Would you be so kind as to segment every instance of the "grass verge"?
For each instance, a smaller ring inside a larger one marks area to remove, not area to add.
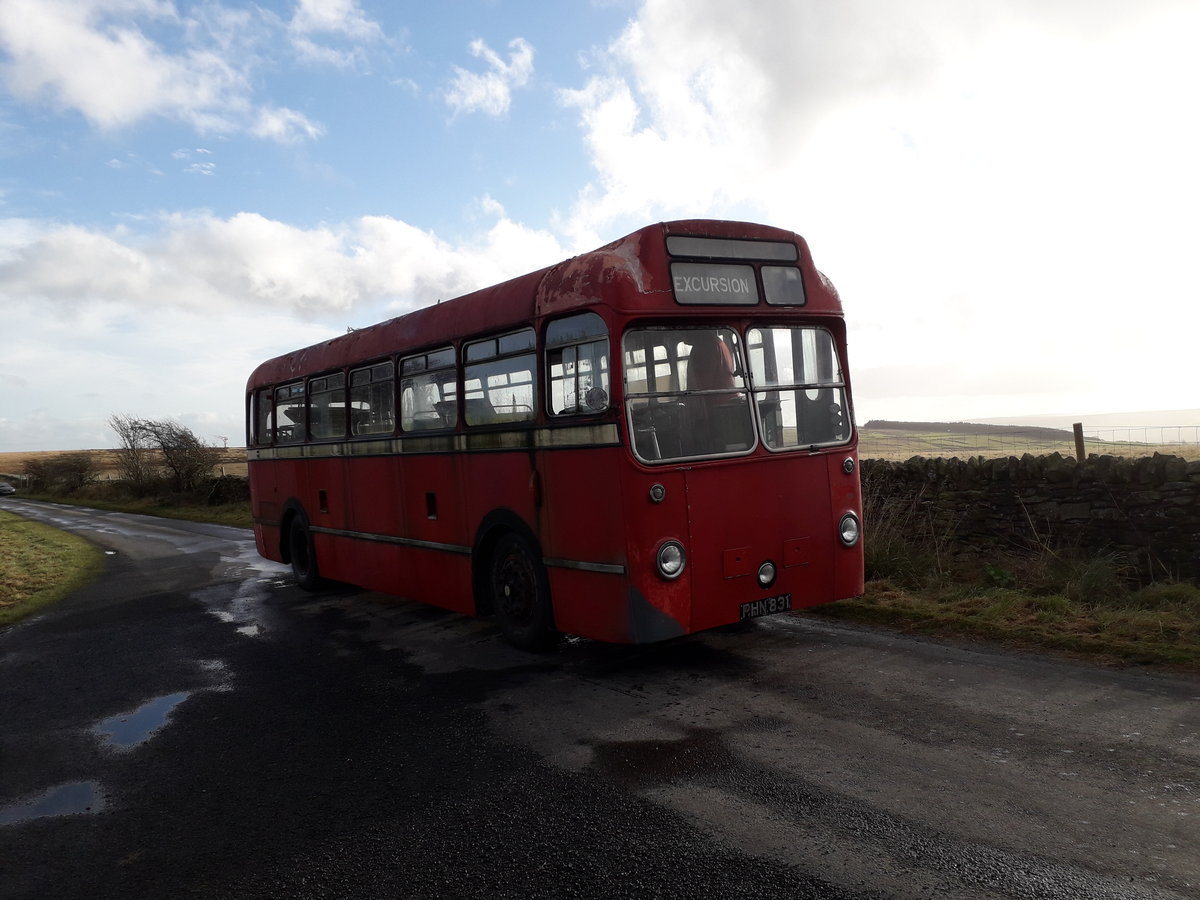
[[[100,550],[78,536],[0,510],[0,545],[5,549],[0,555],[0,626],[12,624],[59,601],[95,578],[103,568],[103,555]]]
[[[1186,582],[1161,581],[1140,584],[1137,568],[1119,553],[1073,546],[1052,546],[1032,534],[1028,547],[1002,552],[996,549],[964,548],[953,534],[936,534],[915,503],[902,503],[869,489],[864,489],[864,516],[868,525],[865,553],[867,585],[863,597],[814,608],[811,614],[931,636],[986,640],[1014,647],[1042,650],[1105,664],[1163,666],[1200,673],[1200,587]]]
[[[1134,591],[1115,601],[1073,599],[1063,593],[1038,594],[1015,588],[954,584],[914,589],[884,578],[867,582],[865,595],[814,609],[813,615],[880,626],[900,631],[938,637],[982,639],[1021,649],[1040,649],[1111,665],[1156,665],[1200,671],[1200,587],[1181,583],[1159,583]]]

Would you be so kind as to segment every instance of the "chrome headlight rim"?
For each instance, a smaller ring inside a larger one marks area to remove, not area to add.
[[[680,541],[673,539],[668,539],[659,544],[655,554],[657,574],[665,580],[672,581],[678,579],[686,569],[687,561],[686,550]]]
[[[862,532],[861,523],[857,515],[853,512],[847,512],[841,517],[838,527],[838,537],[843,546],[850,548],[855,546],[860,542]]]

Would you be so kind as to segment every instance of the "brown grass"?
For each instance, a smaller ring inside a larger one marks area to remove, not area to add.
[[[26,462],[58,456],[68,452],[84,452],[94,457],[99,474],[99,480],[114,480],[119,478],[119,468],[117,462],[117,451],[109,449],[93,449],[81,451],[32,451],[0,452],[0,473],[11,475],[20,475],[24,473]],[[241,476],[247,475],[247,468],[244,448],[229,448],[222,451],[221,459],[214,473]]]
[[[1045,455],[1055,452],[1074,459],[1075,451],[1073,436],[1067,433],[1059,440],[1044,434],[1025,434],[1018,428],[1010,432],[982,429],[977,433],[962,430],[958,425],[954,431],[860,428],[859,457],[865,459],[884,459],[902,461],[915,456],[967,458],[981,456],[989,458],[1020,456],[1024,454]],[[1200,444],[1157,444],[1133,442],[1105,441],[1088,438],[1085,442],[1085,453],[1127,457],[1150,456],[1156,453],[1178,456],[1188,460],[1200,459]]]

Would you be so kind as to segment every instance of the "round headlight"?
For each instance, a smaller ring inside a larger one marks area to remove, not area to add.
[[[684,547],[678,541],[667,541],[662,544],[657,553],[657,566],[660,575],[668,580],[676,578],[683,572],[686,562]]]
[[[769,560],[762,563],[758,570],[757,576],[760,586],[764,587],[769,587],[775,580],[777,572],[775,564]]]
[[[854,513],[846,513],[841,519],[839,525],[839,538],[844,545],[848,547],[853,547],[859,540],[861,533],[861,529],[859,521],[857,517]]]

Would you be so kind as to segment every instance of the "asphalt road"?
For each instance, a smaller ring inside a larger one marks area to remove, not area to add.
[[[109,553],[106,575],[56,609],[0,634],[0,897],[705,897],[903,897],[1135,898],[1200,897],[1200,680],[1106,670],[979,647],[949,645],[786,616],[658,646],[631,648],[568,640],[556,653],[535,657],[507,647],[492,624],[342,587],[306,596],[280,567],[257,558],[248,531],[6,500],[2,507],[85,535]]]

